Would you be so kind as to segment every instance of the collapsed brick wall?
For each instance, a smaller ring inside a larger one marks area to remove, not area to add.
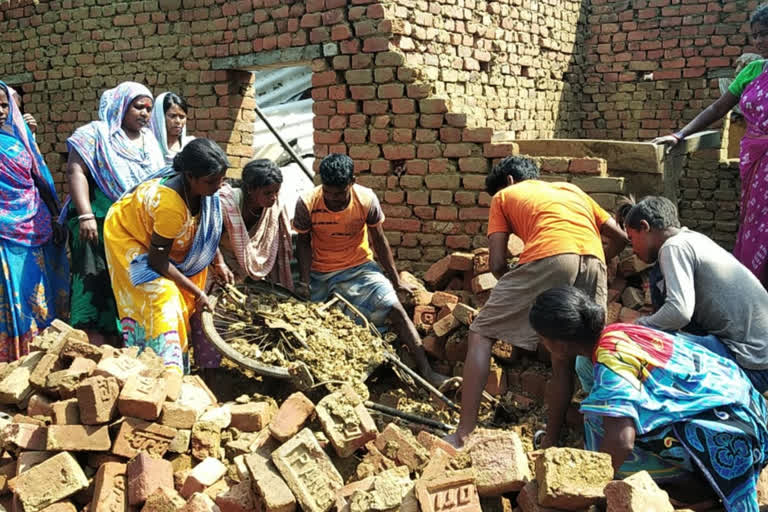
[[[393,12],[394,44],[405,54],[407,65],[416,69],[423,78],[434,84],[436,94],[450,98],[453,107],[467,113],[470,126],[486,126],[499,130],[513,131],[519,138],[579,137],[581,132],[581,89],[583,82],[583,49],[587,3],[577,0],[532,2],[528,1],[440,0],[425,1],[397,0],[390,8]]]
[[[583,123],[583,135],[587,138],[608,138],[624,140],[648,139],[680,128],[719,96],[718,77],[732,77],[735,60],[743,53],[753,51],[749,46],[749,14],[758,4],[758,0],[693,0],[682,2],[678,0],[592,0],[588,23],[591,33],[585,45],[587,67],[583,106],[586,117]]]
[[[403,0],[381,3],[369,0],[310,0],[282,3],[277,0],[149,0],[137,2],[109,2],[105,0],[58,0],[36,3],[31,0],[13,0],[0,5],[0,29],[6,50],[0,58],[0,77],[22,90],[25,110],[37,116],[40,126],[37,139],[59,186],[64,189],[65,139],[79,126],[95,118],[100,92],[126,79],[146,83],[156,94],[169,89],[184,95],[191,106],[188,132],[214,139],[226,149],[236,173],[252,155],[254,111],[252,70],[269,66],[311,64],[316,158],[332,152],[347,153],[354,159],[359,182],[374,189],[382,200],[389,238],[403,267],[421,269],[450,251],[484,246],[489,197],[484,191],[485,175],[495,159],[518,152],[515,143],[492,143],[495,128],[503,125],[520,139],[558,133],[577,135],[580,57],[570,44],[581,50],[578,28],[587,9],[574,0],[555,4],[520,1],[507,3],[463,0],[464,4]],[[578,158],[552,171],[577,176],[583,168]],[[607,7],[617,8],[618,3],[595,0],[590,11],[600,17]],[[612,129],[605,137],[631,133]]]
[[[407,64],[409,52],[399,14],[404,4],[379,3],[368,0],[309,0],[286,3],[270,0],[228,2],[208,0],[150,0],[139,2],[111,2],[88,0],[56,0],[48,3],[16,0],[0,5],[0,26],[7,50],[0,60],[0,77],[22,89],[25,109],[36,116],[40,124],[38,141],[60,187],[64,189],[65,140],[77,127],[95,118],[100,92],[126,79],[146,83],[156,94],[169,89],[183,94],[191,105],[188,132],[222,143],[236,172],[252,154],[253,106],[253,78],[249,70],[265,65],[311,64],[316,156],[320,158],[331,152],[347,153],[354,159],[360,182],[377,190],[388,218],[385,227],[400,259],[427,266],[453,249],[467,249],[483,244],[489,197],[481,190],[492,159],[515,153],[515,144],[493,144],[491,127],[471,124],[468,115],[436,92],[453,93],[452,82],[431,79],[421,65]],[[543,125],[541,132],[555,130],[544,121],[554,117],[554,97],[530,103],[527,115]],[[529,77],[546,80],[559,75],[546,66],[564,69],[567,50],[561,59],[529,66]],[[534,25],[530,3],[513,8],[516,24]],[[477,3],[474,10],[488,10],[496,22],[507,9],[506,5]],[[432,12],[433,28],[449,22],[454,11],[444,5],[445,13]],[[488,52],[504,41],[473,38],[476,47]],[[469,39],[442,48],[454,48],[457,57],[468,51]],[[561,25],[575,17],[576,7],[569,7],[557,21]],[[538,26],[541,42],[548,31],[546,21]],[[547,107],[543,118],[533,113],[542,105]],[[554,38],[547,44],[553,48],[565,43]],[[522,32],[520,47],[531,48]],[[419,26],[411,34],[418,41]],[[520,87],[531,86],[521,78]]]

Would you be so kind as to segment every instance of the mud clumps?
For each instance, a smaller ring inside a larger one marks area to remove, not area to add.
[[[290,369],[299,361],[307,366],[315,382],[319,384],[326,383],[331,390],[337,389],[345,383],[350,385],[364,398],[368,398],[368,390],[364,383],[367,378],[385,359],[385,342],[369,329],[357,324],[336,306],[325,308],[319,304],[302,302],[296,299],[279,297],[263,293],[251,292],[246,295],[244,303],[223,294],[216,305],[215,325],[220,335],[230,346],[243,355],[269,365]]]

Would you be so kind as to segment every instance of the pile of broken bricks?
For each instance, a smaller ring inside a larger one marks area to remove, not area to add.
[[[403,298],[406,305],[413,308],[413,322],[420,332],[425,349],[432,360],[434,369],[444,374],[461,376],[468,345],[467,328],[485,303],[497,281],[489,269],[489,249],[481,248],[470,253],[455,252],[434,263],[423,275],[421,280],[403,271],[400,276],[418,288],[411,298]],[[640,261],[628,247],[618,256],[608,262],[607,323],[625,322],[632,323],[638,317],[652,313],[648,265]],[[499,339],[493,346],[493,360],[486,388],[487,392],[494,396],[502,395],[519,382],[518,371],[512,368],[507,372],[508,363],[514,359],[514,346]],[[522,240],[510,234],[507,253],[509,264],[515,264],[523,249]],[[539,359],[547,363],[547,354],[539,354]],[[536,393],[535,399],[543,400],[543,394]]]
[[[84,334],[58,321],[31,342],[31,354],[15,362],[0,365],[0,438],[3,450],[0,460],[0,506],[16,512],[109,512],[140,510],[146,512],[351,511],[449,511],[512,510],[515,499],[521,511],[581,510],[593,504],[608,503],[608,510],[649,510],[633,503],[664,502],[662,491],[643,479],[611,483],[612,467],[607,456],[566,448],[527,453],[519,436],[513,431],[477,430],[460,452],[427,431],[414,432],[390,422],[375,421],[358,395],[349,386],[321,397],[316,403],[300,392],[293,393],[279,405],[271,398],[259,395],[240,397],[229,403],[220,403],[200,378],[191,375],[178,380],[165,377],[162,360],[148,349],[140,355],[134,350],[92,346]]]

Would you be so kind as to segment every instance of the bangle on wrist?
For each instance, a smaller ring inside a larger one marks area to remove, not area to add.
[[[677,133],[672,133],[671,136],[675,138],[677,142],[679,142],[681,141],[683,137]]]
[[[85,220],[90,220],[95,218],[95,214],[93,213],[87,213],[78,216],[78,221],[81,222]]]

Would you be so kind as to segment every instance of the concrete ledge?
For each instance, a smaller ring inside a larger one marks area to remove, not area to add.
[[[216,58],[211,61],[212,69],[217,70],[226,70],[230,69],[245,70],[249,70],[272,67],[279,67],[290,65],[310,64],[312,60],[323,56],[323,50],[322,45],[317,44],[299,47],[293,47],[269,51],[260,52],[237,56],[220,58]]]
[[[537,140],[514,140],[519,146],[520,153],[535,156],[588,157],[606,159],[609,172],[662,174],[663,170],[663,148],[647,142],[633,142],[578,139],[541,139]],[[504,137],[503,133],[498,133],[494,140],[501,143]]]

